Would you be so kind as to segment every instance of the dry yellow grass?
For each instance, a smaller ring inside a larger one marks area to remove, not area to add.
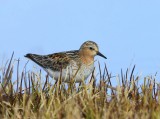
[[[89,81],[89,83],[82,83],[77,86],[74,82],[69,84],[62,83],[60,80],[52,85],[47,75],[45,79],[41,79],[40,73],[38,74],[33,72],[27,73],[22,70],[20,78],[17,75],[17,81],[13,84],[13,76],[12,57],[10,61],[6,66],[1,72],[0,105],[0,119],[49,119],[55,118],[59,119],[63,118],[68,119],[79,119],[83,118],[92,119],[138,119],[160,119],[160,85],[156,83],[155,78],[153,77],[146,77],[142,79],[133,75],[135,66],[129,76],[128,70],[125,75],[122,73],[122,77],[118,80],[122,83],[116,87],[112,87],[110,80],[111,76],[108,72],[106,66],[103,73],[100,70],[101,78],[95,84],[94,75]],[[143,84],[137,85],[138,80],[143,80]],[[46,82],[43,85],[42,80]],[[20,74],[19,70],[16,71]]]

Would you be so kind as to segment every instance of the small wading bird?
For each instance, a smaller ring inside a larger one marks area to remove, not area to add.
[[[58,80],[60,77],[61,75],[62,81],[66,82],[70,82],[72,79],[76,82],[81,82],[86,79],[87,79],[89,75],[93,72],[94,68],[94,58],[97,54],[98,55],[106,59],[107,59],[104,55],[99,52],[99,50],[98,46],[95,42],[91,41],[85,41],[81,46],[79,50],[75,50],[71,51],[62,52],[46,55],[28,54],[27,54],[24,56],[30,59],[42,67],[50,76],[56,80]]]

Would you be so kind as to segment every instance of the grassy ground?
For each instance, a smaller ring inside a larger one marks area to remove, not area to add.
[[[134,66],[130,74],[127,70],[125,74],[121,73],[121,76],[117,77],[120,83],[116,87],[112,87],[111,81],[111,74],[108,73],[107,67],[106,66],[103,72],[100,69],[100,77],[95,84],[94,74],[88,83],[83,83],[76,85],[74,82],[67,84],[62,83],[60,80],[52,84],[48,76],[44,79],[41,78],[41,73],[27,72],[24,71],[20,72],[18,66],[19,68],[19,63],[17,63],[17,69],[14,73],[17,73],[16,81],[13,83],[13,71],[16,68],[13,68],[12,61],[13,56],[4,67],[0,69],[1,73],[0,78],[1,81],[0,86],[0,119],[24,119],[50,119],[55,118],[59,119],[63,118],[70,119],[79,119],[83,118],[92,119],[139,119],[160,119],[160,84],[157,84],[154,76],[152,77],[145,77],[144,79],[140,79],[139,76],[134,77]],[[143,84],[138,85],[139,80],[143,80]],[[42,79],[44,82],[44,84],[42,83]]]

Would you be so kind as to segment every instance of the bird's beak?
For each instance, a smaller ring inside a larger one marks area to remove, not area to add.
[[[97,54],[98,55],[106,59],[107,59],[103,54],[98,51]]]

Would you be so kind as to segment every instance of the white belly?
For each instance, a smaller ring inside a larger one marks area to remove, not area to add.
[[[79,69],[78,71],[78,68],[72,65],[73,66],[69,66],[65,69],[61,69],[63,70],[61,72],[55,71],[50,70],[52,69],[45,69],[46,73],[47,71],[48,73],[52,78],[56,80],[60,79],[61,76],[63,82],[70,82],[70,80],[74,80],[76,82],[81,82],[89,77],[89,75],[93,72],[94,66],[94,64],[92,64],[88,66],[86,65],[82,65]]]

